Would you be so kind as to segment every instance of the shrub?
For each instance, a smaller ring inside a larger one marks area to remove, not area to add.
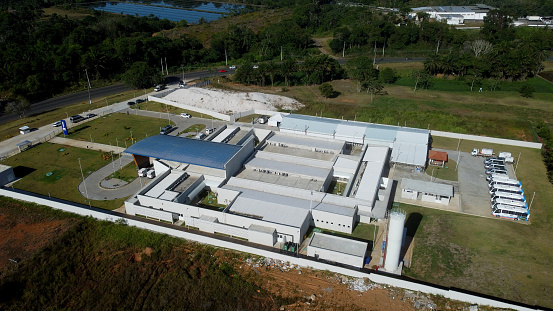
[[[535,88],[531,85],[527,84],[524,84],[521,88],[519,92],[522,97],[530,98],[533,97],[533,93],[535,92]]]

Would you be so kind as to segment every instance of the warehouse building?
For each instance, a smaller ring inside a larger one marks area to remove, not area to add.
[[[402,198],[414,200],[419,200],[427,202],[448,205],[450,201],[454,194],[453,187],[452,185],[430,182],[403,178],[401,183],[402,193]]]
[[[426,164],[430,134],[428,130],[368,123],[324,118],[309,116],[291,114],[283,117],[280,127],[280,131],[284,133],[291,133],[301,135],[340,140],[355,144],[366,145],[385,146],[392,148],[392,152],[390,162],[393,163],[409,165],[424,168]]]

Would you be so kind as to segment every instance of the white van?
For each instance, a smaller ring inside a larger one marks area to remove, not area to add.
[[[153,179],[155,176],[155,170],[151,169],[149,171],[148,169],[147,176],[148,178]]]
[[[215,127],[211,128],[207,128],[205,131],[206,134],[209,135],[213,133],[216,129]]]
[[[142,168],[138,170],[138,176],[141,177],[146,177],[146,176],[148,169],[146,168]]]
[[[198,133],[194,138],[200,140],[206,139],[205,138],[207,135],[204,133],[200,133],[202,132]]]

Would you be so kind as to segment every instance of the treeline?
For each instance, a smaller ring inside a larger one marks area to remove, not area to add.
[[[537,131],[537,135],[541,138],[543,146],[542,151],[543,160],[547,170],[547,175],[550,182],[553,183],[553,136],[550,128],[545,122],[540,122],[536,127]]]

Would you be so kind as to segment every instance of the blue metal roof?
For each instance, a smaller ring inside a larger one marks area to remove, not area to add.
[[[242,148],[239,146],[214,142],[167,135],[155,135],[139,141],[124,151],[131,154],[190,164],[220,169],[225,169],[225,164]]]

